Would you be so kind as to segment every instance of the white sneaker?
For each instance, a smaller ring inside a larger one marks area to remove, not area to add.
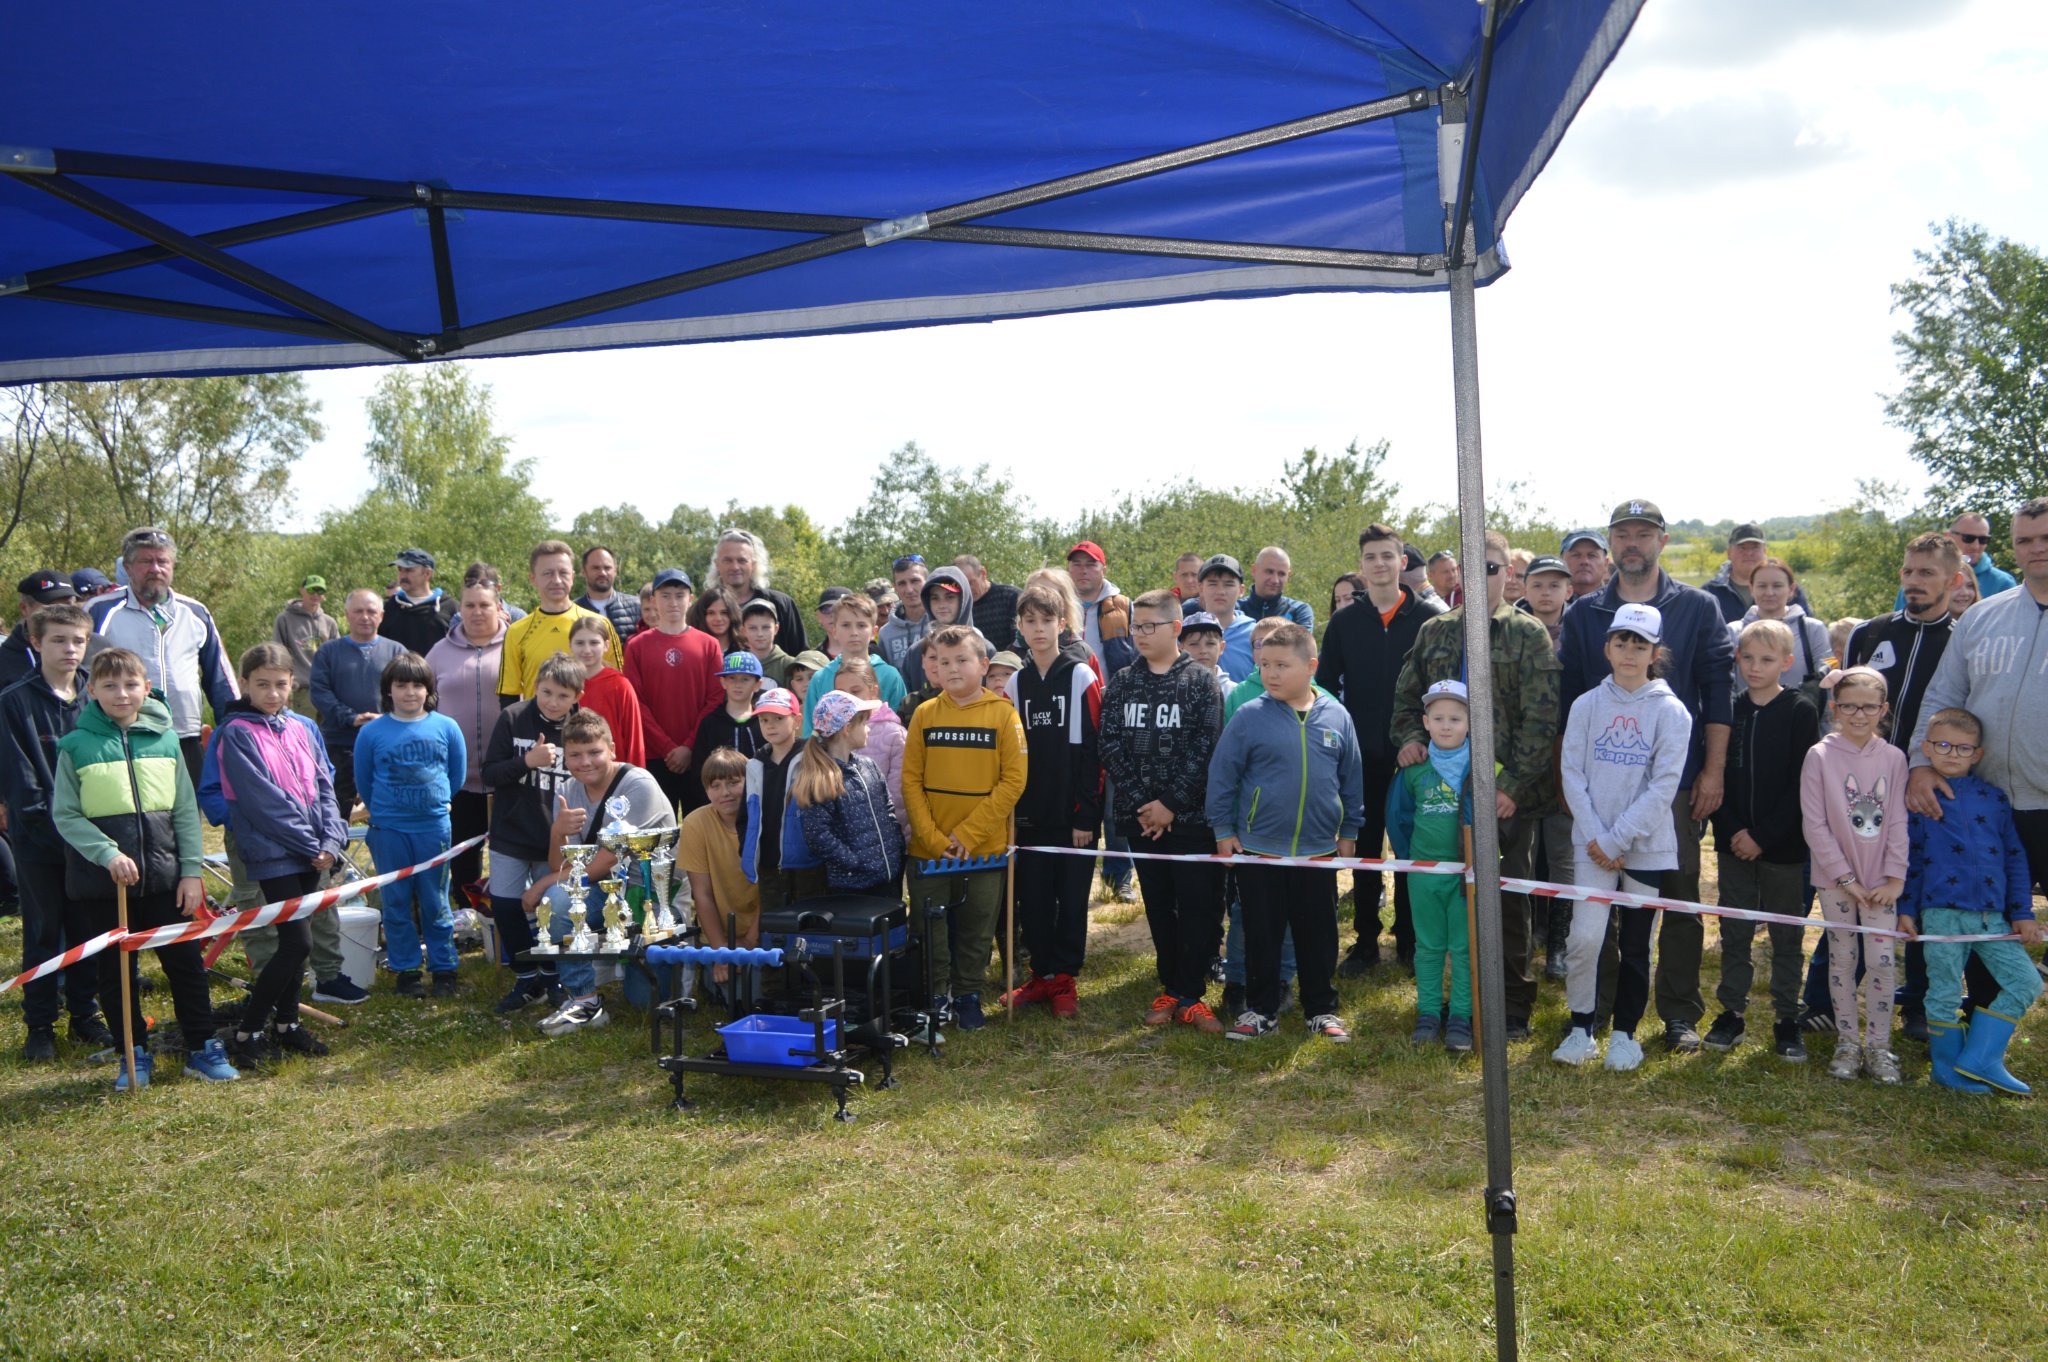
[[[551,1037],[561,1036],[577,1030],[602,1028],[609,1023],[609,1017],[598,998],[571,1001],[542,1021],[538,1027],[544,1035]]]
[[[1641,1044],[1632,1036],[1617,1032],[1610,1038],[1603,1067],[1611,1071],[1632,1071],[1640,1065],[1644,1054]]]
[[[1581,1065],[1598,1056],[1599,1052],[1598,1042],[1586,1028],[1575,1027],[1570,1029],[1562,1042],[1553,1052],[1551,1058],[1558,1063],[1575,1066]]]
[[[1859,1076],[1862,1066],[1862,1051],[1860,1045],[1845,1038],[1838,1040],[1835,1052],[1828,1069],[1830,1075],[1839,1079],[1852,1080]]]

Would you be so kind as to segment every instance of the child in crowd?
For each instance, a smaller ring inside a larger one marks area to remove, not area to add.
[[[787,798],[788,781],[794,772],[802,705],[791,691],[776,687],[758,695],[753,713],[763,744],[745,766],[740,856],[744,876],[756,885],[758,903],[777,908],[828,892],[824,866],[805,841],[799,808]]]
[[[760,660],[766,683],[773,687],[784,687],[788,670],[794,658],[775,642],[780,622],[775,604],[764,598],[757,598],[744,605],[741,611],[740,635],[744,648]]]
[[[1245,702],[1264,693],[1264,683],[1261,672],[1257,668],[1257,660],[1265,642],[1284,624],[1290,622],[1284,616],[1272,615],[1261,619],[1253,627],[1250,634],[1250,647],[1255,666],[1252,674],[1239,682],[1226,693],[1224,718],[1226,725]],[[1311,682],[1314,692],[1327,698],[1334,698],[1327,690]]]
[[[758,947],[761,899],[741,867],[738,826],[747,780],[747,761],[730,748],[710,752],[702,767],[708,804],[691,812],[683,821],[676,849],[676,868],[687,874],[705,947]],[[720,991],[732,977],[731,965],[713,965],[710,978]]]
[[[562,725],[577,710],[586,679],[582,666],[566,654],[557,654],[544,662],[537,673],[533,698],[516,702],[500,713],[481,766],[484,783],[493,792],[488,889],[501,948],[510,961],[531,950],[537,938],[529,915],[539,898],[533,887],[550,876],[550,829],[571,778],[562,755]],[[556,972],[531,963],[516,963],[513,987],[497,1004],[499,1014],[510,1014],[547,1000],[560,1004]],[[659,626],[636,633],[635,641],[659,635]]]
[[[353,754],[358,791],[371,819],[366,840],[380,874],[419,863],[445,851],[450,845],[449,801],[466,777],[467,757],[460,727],[436,710],[436,680],[432,670],[418,654],[406,653],[386,666],[380,684],[383,713],[359,732]],[[395,976],[395,993],[401,997],[422,997],[421,964],[423,939],[427,968],[433,973],[432,996],[455,997],[459,960],[454,944],[445,864],[387,885],[380,892],[387,961]]]
[[[972,629],[971,619],[966,618],[973,597],[963,569],[948,565],[936,569],[924,583],[920,592],[927,624],[924,635],[906,649],[900,669],[906,691],[918,691],[929,683],[924,662],[926,641],[932,633],[956,623],[964,623]]]
[[[1558,646],[1565,609],[1571,598],[1571,570],[1561,559],[1554,556],[1541,556],[1532,559],[1524,575],[1524,594],[1518,608],[1536,617],[1547,629],[1554,649]]]
[[[736,597],[723,586],[713,586],[694,600],[687,613],[688,624],[708,635],[717,643],[721,656],[740,648],[737,631],[741,606]]]
[[[1810,700],[1819,698],[1821,679],[1835,668],[1842,654],[1831,641],[1828,628],[1807,613],[1794,599],[1797,588],[1796,577],[1791,567],[1778,558],[1767,558],[1753,573],[1750,587],[1754,602],[1740,620],[1729,624],[1731,640],[1739,646],[1745,626],[1760,619],[1782,622],[1793,635],[1795,645],[1780,681],[1783,688],[1805,692]],[[1743,675],[1739,660],[1735,668],[1738,681]]]
[[[866,726],[867,737],[859,752],[877,765],[888,788],[899,825],[907,843],[909,829],[907,810],[902,801],[902,762],[907,730],[903,722],[891,708],[885,704],[869,713]],[[880,700],[879,685],[871,664],[865,659],[848,657],[841,660],[834,678],[834,688],[864,700]]]
[[[763,745],[760,728],[753,718],[755,699],[764,687],[760,660],[749,651],[735,651],[726,656],[719,677],[724,693],[724,703],[707,714],[696,731],[693,750],[697,755],[694,788],[687,793],[682,805],[685,813],[707,802],[702,780],[702,762],[708,754],[721,748],[733,749],[745,760],[755,755]]]
[[[1838,658],[1847,658],[1850,636],[1868,620],[1855,617],[1841,617],[1828,625],[1831,652]]]
[[[1800,777],[1805,756],[1819,738],[1819,713],[1803,693],[1782,683],[1796,669],[1794,636],[1786,620],[1760,617],[1739,628],[1736,664],[1746,689],[1736,697],[1727,756],[1724,800],[1711,819],[1719,859],[1719,904],[1798,917],[1808,911],[1804,867],[1808,856],[1800,807]],[[1743,1041],[1747,1001],[1754,976],[1752,949],[1757,923],[1725,916],[1719,920],[1721,959],[1717,996],[1721,1010],[1703,1042],[1708,1048],[1725,1053]],[[1804,957],[1804,930],[1775,922],[1767,927],[1771,950],[1770,989],[1775,1015],[1773,1046],[1779,1059],[1801,1064],[1807,1059],[1798,1022],[1799,986]],[[1785,575],[1765,570],[1757,567],[1751,588],[1759,603],[1776,593]]]
[[[1560,748],[1560,770],[1564,796],[1573,816],[1574,884],[1647,897],[1660,894],[1664,874],[1679,867],[1676,831],[1670,811],[1689,749],[1692,715],[1659,676],[1662,615],[1654,606],[1631,603],[1617,609],[1609,624],[1604,650],[1611,674],[1573,702]],[[1606,938],[1610,909],[1620,917],[1620,966],[1605,1068],[1624,1072],[1640,1066],[1644,1051],[1634,1035],[1649,999],[1651,940],[1658,914],[1654,909],[1587,901],[1574,904],[1567,950],[1567,999],[1571,1011],[1570,1030],[1551,1058],[1576,1067],[1600,1054],[1593,1032],[1600,954]]]
[[[562,723],[561,746],[571,778],[557,797],[549,832],[548,875],[527,890],[528,900],[536,904],[543,893],[550,897],[550,932],[558,943],[573,935],[579,919],[593,927],[601,926],[605,894],[600,884],[618,865],[615,853],[601,847],[587,864],[585,901],[573,904],[563,878],[562,848],[569,843],[597,843],[600,829],[612,820],[611,800],[624,799],[623,822],[645,831],[675,827],[674,811],[659,785],[647,771],[617,761],[608,723],[592,710],[579,710]],[[562,957],[558,966],[564,1002],[538,1025],[543,1034],[551,1037],[604,1026],[609,1020],[598,994],[594,961]]]
[[[1027,780],[1016,810],[1015,839],[1018,846],[1094,847],[1102,817],[1102,784],[1098,739],[1103,686],[1080,649],[1064,650],[1060,642],[1063,606],[1057,595],[1042,588],[1029,588],[1019,598],[1016,627],[1029,652],[1024,666],[1011,677],[1005,692],[1024,725]],[[1014,1007],[1046,1002],[1056,1017],[1073,1018],[1078,1012],[1076,977],[1084,966],[1093,858],[1043,854],[1023,856],[1016,870],[1016,910],[1032,972],[1007,1001]]]
[[[1866,666],[1833,673],[1823,684],[1830,690],[1835,728],[1805,754],[1801,778],[1801,806],[1814,883],[1826,921],[1895,930],[1898,904],[1908,866],[1908,833],[1904,804],[1908,765],[1903,751],[1878,735],[1888,708],[1888,686],[1882,674]],[[1839,1035],[1830,1075],[1853,1080],[1861,1070],[1885,1085],[1901,1082],[1898,1062],[1888,1046],[1894,1007],[1896,943],[1890,936],[1867,936],[1863,948],[1866,1026],[1859,1032],[1855,974],[1856,934],[1831,928],[1828,935],[1830,991]]]
[[[791,662],[785,673],[783,686],[798,698],[800,706],[806,701],[811,680],[820,672],[831,665],[832,660],[819,650],[811,649],[798,654]]]
[[[823,697],[813,716],[813,735],[805,744],[789,786],[789,797],[800,811],[806,844],[825,865],[830,891],[897,898],[904,844],[885,779],[874,762],[859,752],[866,741],[870,713],[884,710],[879,699],[864,699],[842,690]]]
[[[916,863],[931,859],[999,856],[1008,848],[1009,819],[1023,792],[1026,778],[1023,731],[1015,708],[983,687],[986,665],[982,638],[967,626],[951,625],[929,636],[925,664],[943,692],[919,706],[911,719],[904,752],[903,789],[911,826],[909,889],[912,927],[931,952],[939,993],[930,1009],[938,1017],[953,1015],[963,1030],[977,1029],[984,1022],[980,999],[1002,903],[1004,876],[1000,869],[945,876],[924,875]],[[965,896],[944,918],[928,924],[923,910],[927,904],[948,903],[957,892]]]
[[[805,694],[804,736],[810,736],[811,714],[820,698],[833,689],[838,659],[847,656],[867,657],[872,664],[884,702],[893,706],[900,705],[907,693],[901,673],[885,661],[874,648],[877,605],[864,593],[851,593],[836,601],[829,635],[837,651],[832,661],[819,668]]]
[[[1423,697],[1423,723],[1430,740],[1428,760],[1400,769],[1390,784],[1386,828],[1396,858],[1462,862],[1466,858],[1462,831],[1472,820],[1468,695],[1464,683],[1447,679],[1428,686]],[[1422,874],[1410,876],[1410,903],[1416,943],[1417,1022],[1410,1043],[1424,1046],[1441,1038],[1447,1052],[1467,1055],[1472,1049],[1472,973],[1462,877]],[[1445,961],[1450,967],[1448,1019],[1443,1018]]]
[[[222,721],[218,755],[220,785],[246,865],[268,903],[315,893],[322,876],[345,850],[347,839],[320,733],[313,721],[289,710],[294,680],[291,655],[279,644],[266,642],[246,651],[240,661],[243,699],[231,705]],[[236,1059],[260,1063],[284,1051],[319,1056],[327,1050],[298,1023],[299,993],[311,943],[311,921],[301,919],[277,923],[274,952],[256,975],[228,1048]]]
[[[529,556],[529,580],[539,602],[536,611],[508,627],[500,659],[499,694],[514,699],[531,697],[540,665],[555,653],[572,651],[570,631],[579,618],[592,618],[606,624],[605,662],[623,668],[623,652],[606,616],[575,604],[571,598],[576,572],[576,557],[569,545],[559,540],[547,540],[535,546]]]
[[[1183,617],[1181,628],[1181,649],[1195,662],[1213,675],[1226,695],[1236,683],[1221,667],[1224,642],[1222,626],[1213,614],[1205,611],[1197,611]]]
[[[1983,723],[1968,710],[1952,707],[1932,715],[1921,751],[1953,792],[1952,799],[1935,794],[1943,806],[1940,819],[1910,813],[1908,873],[1899,903],[1898,927],[1909,934],[1999,936],[2015,930],[2021,941],[1926,942],[1928,1038],[1934,1082],[1964,1091],[1983,1092],[1987,1086],[2024,1096],[2031,1088],[2008,1072],[2003,1059],[2021,1017],[2040,995],[2043,984],[2025,948],[2039,943],[2045,935],[2032,910],[2032,875],[2006,794],[1972,773],[1984,750]],[[1994,1004],[1976,1007],[1966,1027],[1957,1017],[1965,963],[1973,954],[1989,970],[1999,989]]]
[[[139,932],[194,916],[205,903],[200,879],[203,850],[198,804],[166,703],[152,695],[143,659],[128,649],[111,647],[96,655],[89,671],[89,701],[71,731],[58,740],[50,819],[65,844],[66,937],[79,944],[118,926],[116,884],[129,887],[128,927]],[[240,1078],[216,1037],[201,942],[189,941],[157,949],[188,1051],[185,1074],[213,1082]],[[137,1086],[148,1085],[152,1070],[135,953],[111,948],[97,956],[100,996],[110,1002],[121,997],[121,971],[130,971],[129,1020],[136,1043],[132,1065]],[[116,1090],[128,1090],[130,1065],[123,1063],[115,1080]]]
[[[1315,640],[1307,628],[1288,622],[1271,632],[1262,648],[1260,665],[1265,693],[1247,702],[1224,728],[1209,772],[1206,805],[1219,856],[1354,856],[1362,815],[1362,759],[1350,716],[1342,705],[1314,690]],[[1280,963],[1282,940],[1292,930],[1297,951],[1300,998],[1310,1034],[1334,1042],[1349,1042],[1350,1033],[1336,1013],[1337,871],[1298,866],[1238,865],[1246,949],[1246,1008],[1226,1035],[1246,1042],[1275,1032],[1282,989]],[[1296,799],[1261,799],[1265,791],[1297,790]]]
[[[1015,652],[1007,650],[996,652],[990,661],[985,680],[986,687],[999,694],[1006,693],[1008,681],[1023,665],[1021,657]]]
[[[55,603],[43,606],[23,625],[33,643],[36,668],[0,696],[0,803],[5,803],[22,907],[22,968],[24,972],[66,949],[65,843],[52,819],[58,741],[74,728],[87,702],[88,679],[82,664],[93,632],[90,616],[75,604]],[[55,1024],[62,1000],[70,1012],[70,1039],[93,1051],[115,1043],[98,1006],[97,969],[81,965],[52,976],[23,985],[23,1018],[27,1032],[21,1056],[31,1063],[56,1059]]]
[[[1113,676],[1104,693],[1100,733],[1101,764],[1113,791],[1112,816],[1134,848],[1202,860],[1134,861],[1155,953],[1161,990],[1143,1019],[1149,1026],[1177,1022],[1214,1035],[1224,1027],[1205,1001],[1209,970],[1222,936],[1224,868],[1205,858],[1215,845],[1206,817],[1206,777],[1222,726],[1222,694],[1212,673],[1179,650],[1177,635],[1183,625],[1179,601],[1170,591],[1145,592],[1132,603],[1131,630],[1139,660]]]
[[[723,697],[718,678],[724,653],[706,632],[691,626],[687,619],[692,587],[687,573],[673,567],[660,570],[653,579],[655,610],[643,615],[643,627],[635,633],[627,648],[625,674],[641,703],[643,732],[651,771],[673,805],[697,784],[690,777],[695,732],[705,716],[718,706]]]
[[[606,663],[607,648],[614,636],[610,624],[604,618],[579,618],[570,629],[570,654],[584,669],[585,681],[578,705],[605,718],[613,739],[615,758],[632,766],[645,767],[646,760],[639,698],[622,671]]]

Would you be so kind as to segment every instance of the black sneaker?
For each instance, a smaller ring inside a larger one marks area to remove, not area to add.
[[[452,998],[458,995],[458,975],[452,971],[444,972],[436,971],[433,976],[430,995],[435,998]]]
[[[1245,1010],[1245,985],[1226,983],[1223,988],[1221,1014],[1233,1017]]]
[[[257,1033],[244,1037],[231,1028],[222,1031],[219,1037],[230,1060],[240,1069],[275,1061],[278,1057],[278,1050],[267,1033]]]
[[[1795,1021],[1781,1020],[1774,1024],[1774,1053],[1780,1060],[1790,1063],[1806,1063],[1808,1058],[1799,1024]]]
[[[1530,1040],[1532,1036],[1532,1028],[1528,1019],[1509,1017],[1504,1024],[1505,1040],[1511,1043]]]
[[[425,993],[420,970],[399,971],[395,977],[394,992],[396,996],[407,998],[423,998]]]
[[[513,986],[496,1004],[495,1010],[498,1015],[509,1015],[550,1000],[550,991],[536,979],[515,979]]]
[[[1672,1052],[1681,1054],[1695,1053],[1701,1048],[1702,1042],[1697,1030],[1692,1024],[1683,1021],[1668,1023],[1665,1029],[1665,1043]]]
[[[1904,1038],[1920,1044],[1927,1044],[1929,1039],[1927,1022],[1924,1012],[1909,1012],[1902,1014],[1900,1030]]]
[[[1363,977],[1379,967],[1381,963],[1380,952],[1376,949],[1368,951],[1355,948],[1344,956],[1337,969],[1338,977],[1352,979]]]
[[[90,1050],[98,1050],[116,1045],[113,1033],[102,1015],[95,1012],[82,1016],[74,1015],[69,1021],[68,1033],[72,1041]]]
[[[1833,1033],[1837,1030],[1836,1020],[1831,1010],[1809,1009],[1803,1012],[1796,1023],[1802,1032],[1814,1034]]]
[[[1723,1011],[1716,1019],[1703,1041],[1706,1048],[1722,1053],[1729,1052],[1742,1042],[1746,1031],[1745,1020],[1740,1016]]]
[[[50,1062],[56,1060],[57,1054],[54,1027],[40,1026],[28,1030],[20,1057],[26,1062]]]
[[[295,1023],[287,1027],[272,1026],[269,1039],[277,1052],[316,1057],[328,1055],[329,1048],[307,1031],[303,1025]]]
[[[370,995],[366,989],[356,983],[347,974],[339,974],[330,979],[315,982],[312,994],[313,1001],[349,1005],[356,1005],[367,1001]]]

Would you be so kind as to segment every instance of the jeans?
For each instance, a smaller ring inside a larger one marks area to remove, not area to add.
[[[423,942],[427,969],[437,974],[456,972],[460,961],[453,940],[452,915],[447,896],[448,872],[445,864],[387,885],[381,891],[382,917],[388,967],[395,972],[419,972]],[[380,875],[420,863],[446,850],[450,844],[450,828],[445,819],[437,829],[384,829],[372,823],[366,840]]]
[[[1306,867],[1244,864],[1238,866],[1245,940],[1246,1007],[1267,1017],[1276,1017],[1285,987],[1282,975],[1282,947],[1291,929],[1302,961],[1297,979],[1304,1016],[1311,1018],[1336,1012],[1338,999],[1334,981],[1337,958],[1337,871]]]
[[[1927,966],[1928,986],[1926,996],[1927,1015],[1936,1020],[1949,1021],[1958,1015],[1965,960],[1981,962],[1997,984],[1998,1009],[2004,1016],[2018,1020],[2040,995],[2043,984],[2023,946],[2014,940],[1976,943],[1926,943],[1924,949]],[[1924,910],[1918,927],[1929,935],[1987,935],[2004,933],[2011,929],[2002,911],[1982,913],[1931,907]]]
[[[1245,944],[1242,921],[1242,893],[1230,898],[1227,904],[1227,925],[1223,946],[1224,954],[1223,975],[1225,983],[1242,986],[1247,983]],[[1280,958],[1280,980],[1283,994],[1298,975],[1294,937],[1291,928],[1283,935]]]
[[[590,959],[558,959],[556,967],[560,981],[571,997],[588,997],[596,992],[596,963]],[[551,910],[550,937],[559,945],[567,942],[576,929],[578,923],[572,910],[569,892],[566,887],[558,884],[545,892]],[[585,893],[583,920],[593,929],[601,930],[603,926],[602,911],[605,899],[604,891],[594,882]]]

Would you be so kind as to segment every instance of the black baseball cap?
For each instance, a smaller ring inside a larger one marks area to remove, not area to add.
[[[1737,524],[1730,532],[1727,541],[1729,547],[1744,543],[1768,543],[1767,538],[1759,526],[1752,523]]]
[[[835,604],[838,600],[854,594],[851,589],[843,586],[829,586],[820,592],[816,608],[820,610]]]
[[[1227,573],[1241,583],[1244,579],[1243,571],[1237,559],[1230,555],[1220,553],[1210,557],[1203,563],[1198,572],[1198,582],[1218,573]]]
[[[69,579],[49,569],[37,569],[18,583],[17,592],[19,596],[32,599],[44,605],[75,600],[78,593]]]
[[[743,619],[748,615],[765,613],[772,619],[779,621],[779,613],[773,602],[764,597],[757,597],[744,604],[740,612]]]
[[[70,581],[76,592],[82,596],[113,589],[114,584],[100,569],[87,567],[80,569],[71,574]]]
[[[1563,536],[1559,550],[1560,554],[1568,552],[1579,542],[1592,542],[1604,553],[1608,552],[1609,546],[1606,536],[1597,529],[1586,528],[1568,532]]]
[[[1562,560],[1556,556],[1544,555],[1533,559],[1523,573],[1525,579],[1541,573],[1556,573],[1569,576],[1570,570]]]
[[[694,591],[693,582],[687,573],[680,568],[670,567],[659,570],[655,575],[650,585],[655,590],[669,586],[678,586],[690,591]]]
[[[1405,547],[1403,572],[1423,569],[1426,565],[1425,559],[1419,549],[1411,545]]]
[[[1617,504],[1610,516],[1609,528],[1631,521],[1649,522],[1661,530],[1666,529],[1666,521],[1660,508],[1653,502],[1643,499],[1633,499]]]

